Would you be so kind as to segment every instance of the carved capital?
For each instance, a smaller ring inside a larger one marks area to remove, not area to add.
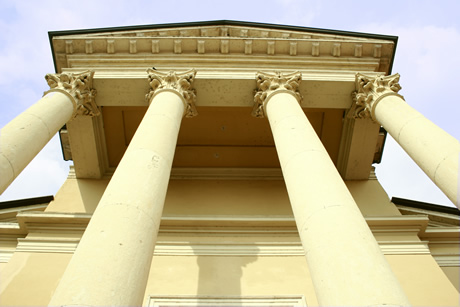
[[[173,91],[179,94],[182,98],[185,106],[184,113],[185,117],[193,117],[198,114],[195,106],[196,94],[196,90],[192,88],[193,83],[196,73],[194,69],[181,73],[177,73],[173,71],[167,72],[169,73],[160,72],[150,68],[147,70],[150,87],[150,91],[146,96],[146,100],[150,103],[155,95],[162,91]]]
[[[257,85],[257,89],[255,91],[254,101],[254,105],[252,113],[252,116],[259,118],[265,117],[265,105],[271,96],[277,93],[284,92],[292,94],[298,101],[300,104],[301,96],[299,92],[299,88],[301,80],[301,72],[296,72],[289,74],[283,74],[279,72],[275,72],[275,74],[265,73],[258,72],[256,76]]]
[[[355,80],[356,90],[353,94],[353,103],[352,107],[348,113],[348,117],[359,118],[364,118],[369,117],[376,122],[374,111],[378,103],[386,96],[394,95],[403,98],[398,92],[401,88],[399,81],[400,75],[396,74],[388,76],[380,75],[376,77],[369,77],[357,72]]]
[[[97,116],[101,113],[95,102],[96,90],[92,88],[92,84],[94,71],[87,71],[80,73],[47,74],[45,78],[51,89],[44,93],[45,95],[51,92],[59,92],[68,96],[71,100],[74,106],[73,118],[78,115]]]

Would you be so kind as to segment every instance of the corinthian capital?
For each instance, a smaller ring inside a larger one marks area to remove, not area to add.
[[[92,83],[94,71],[87,71],[80,73],[71,73],[51,74],[47,74],[45,78],[50,88],[45,94],[52,92],[60,92],[68,96],[71,100],[74,106],[74,112],[73,116],[80,115],[98,116],[100,112],[95,102],[96,90],[92,88]]]
[[[177,73],[173,71],[166,73],[160,72],[153,69],[147,69],[149,82],[151,88],[146,98],[150,104],[155,95],[159,92],[163,90],[176,92],[183,97],[185,108],[184,115],[187,117],[193,117],[198,114],[195,107],[196,91],[192,87],[196,72],[194,69],[181,73]]]
[[[375,117],[374,110],[378,103],[386,96],[395,95],[404,98],[398,93],[401,88],[399,81],[400,75],[396,74],[388,76],[380,75],[376,77],[369,77],[359,73],[357,73],[355,78],[356,92],[353,93],[353,104],[349,114],[355,118],[361,118],[370,117],[375,121]]]
[[[275,72],[275,74],[265,73],[258,72],[256,76],[257,82],[257,88],[255,92],[254,102],[255,102],[252,113],[253,117],[261,118],[265,117],[265,110],[264,112],[265,105],[268,100],[273,94],[281,92],[286,92],[292,94],[300,103],[301,99],[301,96],[299,92],[299,88],[301,80],[301,72],[296,72],[289,74],[283,74],[279,72]]]

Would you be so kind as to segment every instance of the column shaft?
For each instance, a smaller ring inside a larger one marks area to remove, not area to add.
[[[392,95],[384,97],[376,104],[374,112],[375,119],[381,124],[428,176],[446,195],[450,200],[460,208],[458,187],[460,144],[458,140],[453,137],[434,124],[420,113],[411,107],[399,96]]]
[[[74,111],[74,106],[69,96],[59,92],[51,92],[46,95],[35,104],[21,114],[1,129],[0,136],[0,194],[4,192],[7,188],[20,173],[57,132],[71,117]]]
[[[377,243],[352,197],[316,133],[306,117],[294,95],[285,91],[280,91],[271,94],[265,104],[265,110],[271,127],[299,233],[305,252],[309,268],[319,303],[324,306],[375,306],[388,305],[403,306],[410,305],[400,285],[383,256]]]
[[[177,93],[167,90],[156,94],[103,195],[78,247],[50,303],[51,306],[71,305],[88,306],[141,306],[161,218],[173,158],[184,107],[183,98]]]
[[[460,164],[460,142],[435,125],[416,110],[409,106],[398,93],[401,88],[399,84],[400,74],[385,76],[370,77],[357,72],[355,81],[356,89],[354,96],[355,105],[353,105],[355,117],[370,117],[381,124],[428,176],[446,195],[450,200],[460,208],[460,198],[459,194],[460,184],[459,180]]]

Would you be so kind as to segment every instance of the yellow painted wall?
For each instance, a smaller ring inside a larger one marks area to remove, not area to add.
[[[93,179],[67,179],[56,194],[54,202],[53,200],[45,211],[48,212],[61,212],[84,213],[93,213],[110,179],[103,179],[99,180]]]
[[[211,215],[215,214],[226,215],[292,215],[291,209],[284,181],[276,180],[257,181],[253,180],[171,180],[168,189],[164,211],[164,215]],[[45,212],[56,212],[93,213],[110,179],[67,179],[56,195],[55,200],[51,202]],[[400,215],[399,211],[389,200],[387,195],[377,180],[367,180],[363,181],[347,181],[346,184],[364,216],[385,216]]]
[[[441,268],[446,275],[457,290],[458,291],[460,292],[460,268],[459,266],[455,267],[449,267],[443,266]]]
[[[345,183],[352,195],[360,210],[364,216],[399,216],[401,214],[394,204],[391,203],[386,193],[378,181],[379,180],[357,180],[355,181],[345,181]]]
[[[149,295],[197,295],[230,296],[287,295],[305,295],[308,304],[318,305],[304,256],[285,257],[271,257],[249,256],[238,257],[226,256],[155,256],[152,261],[152,266],[145,295],[146,300]]]
[[[0,306],[46,306],[49,302],[54,291],[72,255],[63,253],[28,253],[16,252],[11,259],[7,266],[1,271],[0,294]]]
[[[412,305],[413,306],[459,306],[460,298],[457,290],[443,272],[431,255],[386,255],[386,258],[391,265],[392,269],[402,286]]]

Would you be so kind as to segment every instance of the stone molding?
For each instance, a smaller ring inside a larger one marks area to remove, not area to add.
[[[155,248],[155,255],[218,255],[267,256],[302,256],[304,251],[299,240],[294,218],[290,216],[278,216],[272,217],[258,216],[162,216],[158,242]],[[22,252],[40,252],[73,253],[91,218],[91,214],[79,213],[33,212],[22,212],[17,215],[18,223],[1,223],[0,226],[15,224],[18,228],[14,235],[9,236],[19,244],[8,244],[7,248],[0,249],[1,256],[4,262],[8,260],[13,251]],[[397,240],[387,241],[386,236],[396,233],[412,234],[416,235],[425,231],[428,221],[427,217],[415,216],[402,216],[398,217],[367,217],[366,220],[375,235],[383,254],[398,254],[402,255],[413,254],[430,254],[429,244],[434,244],[429,240]],[[240,237],[253,237],[257,239],[248,242],[234,241],[235,236]],[[203,237],[220,237],[219,241],[202,241]],[[41,233],[40,237],[32,236],[26,237],[29,232],[34,233]],[[191,241],[180,241],[182,235],[190,237]],[[273,237],[285,238],[278,241],[266,240]],[[8,229],[0,228],[2,234],[9,234]],[[54,234],[65,233],[66,237]]]
[[[230,241],[210,242],[168,241],[158,240],[155,247],[154,255],[157,256],[250,256],[304,256],[305,254],[301,242],[295,240],[286,242],[255,242],[247,243]],[[41,252],[64,253],[73,253],[76,249],[80,240],[76,238],[65,239],[52,237],[54,238],[18,238],[18,244],[15,252]],[[378,241],[382,253],[386,255],[417,255],[424,254],[429,255],[430,251],[427,241]],[[458,256],[450,255],[448,265],[452,265],[455,261],[454,256],[458,264]],[[10,254],[15,250],[9,250]],[[9,257],[5,253],[5,259]]]
[[[399,83],[400,75],[397,73],[389,76],[379,75],[376,77],[370,77],[357,72],[355,79],[356,90],[353,94],[353,103],[352,107],[348,113],[348,117],[359,118],[366,118],[370,117],[373,121],[377,121],[375,115],[375,109],[377,105],[384,97],[391,96],[397,96],[403,99],[405,99],[398,93],[401,88]]]
[[[145,96],[149,104],[150,104],[155,96],[162,91],[171,91],[177,93],[183,100],[185,108],[184,111],[184,116],[190,118],[198,115],[195,105],[196,97],[196,90],[192,88],[194,80],[197,72],[193,69],[180,73],[174,71],[170,71],[166,73],[157,71],[154,69],[150,68],[147,70],[150,87],[150,91]]]
[[[69,73],[67,72],[59,74],[46,74],[45,78],[51,90],[46,91],[44,95],[54,92],[59,92],[64,94],[69,97],[74,107],[74,110],[72,118],[78,115],[82,115],[91,116],[91,117],[100,115],[100,111],[95,102],[96,90],[92,87],[94,72],[89,70],[79,73]]]
[[[307,306],[305,295],[287,295],[265,296],[228,296],[190,295],[181,295],[183,296],[173,295],[162,296],[154,295],[149,295],[145,305],[149,307],[155,307],[159,306],[168,307],[177,306],[175,307],[188,306],[254,306],[269,306],[273,307],[290,306]]]
[[[255,92],[254,101],[254,105],[252,115],[257,118],[261,118],[265,117],[265,106],[269,99],[276,93],[284,92],[293,95],[300,104],[302,97],[299,91],[300,83],[302,79],[302,74],[298,71],[288,74],[280,73],[282,72],[268,73],[258,72],[256,75],[257,88]]]

